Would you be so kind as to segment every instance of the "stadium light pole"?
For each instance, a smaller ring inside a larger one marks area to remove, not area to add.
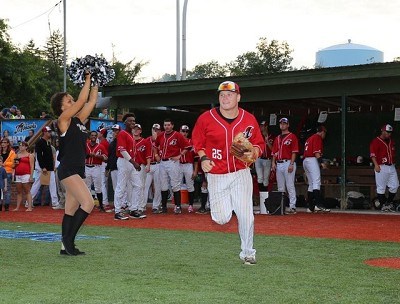
[[[188,0],[185,0],[184,3],[183,9],[182,26],[182,74],[181,79],[184,80],[186,79],[186,24],[187,6]]]
[[[177,30],[176,37],[176,79],[177,81],[180,80],[180,36],[180,1],[178,0],[176,2],[176,32]]]
[[[65,93],[67,91],[66,78],[66,0],[63,0],[63,12],[64,12],[63,16],[64,20],[63,19],[64,27],[64,37],[63,41],[64,45],[63,56],[63,88]]]

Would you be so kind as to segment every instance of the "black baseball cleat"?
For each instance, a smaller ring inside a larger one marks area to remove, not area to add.
[[[67,240],[63,237],[61,239],[64,250],[62,251],[65,251],[66,255],[68,255],[72,256],[77,255],[76,250],[76,249],[73,243]],[[60,253],[61,255],[61,250]]]
[[[77,248],[75,246],[74,251],[75,254],[73,255],[85,255],[86,253],[82,251],[81,251]],[[69,255],[66,251],[65,249],[61,249],[60,251],[60,255]]]

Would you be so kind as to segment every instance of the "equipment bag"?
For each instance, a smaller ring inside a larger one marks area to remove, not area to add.
[[[284,215],[285,213],[285,207],[289,205],[289,200],[288,196],[284,193],[283,192],[271,191],[273,192],[269,192],[268,198],[264,201],[265,206],[268,211],[270,215]]]

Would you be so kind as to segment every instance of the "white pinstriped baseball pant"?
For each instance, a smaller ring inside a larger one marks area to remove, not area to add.
[[[241,244],[241,251],[239,256],[242,260],[246,257],[255,257],[256,251],[253,247],[254,225],[253,203],[252,198],[253,189],[252,180],[249,168],[235,172],[224,174],[217,174],[207,173],[208,188],[210,205],[212,220],[221,225],[229,222],[232,216],[232,211],[234,211],[238,220],[238,227]]]

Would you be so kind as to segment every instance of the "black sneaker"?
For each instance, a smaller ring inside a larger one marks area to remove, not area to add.
[[[198,214],[206,214],[209,212],[204,208],[200,207],[196,212]]]
[[[153,214],[157,214],[161,211],[157,208],[153,208],[152,211]]]
[[[129,216],[129,218],[138,219],[142,219],[146,217],[146,216],[142,214],[137,210],[133,211],[130,211]]]
[[[85,255],[86,253],[82,251],[81,251],[77,248],[75,246],[74,251],[74,255]],[[60,251],[60,255],[68,255],[67,251],[65,249],[61,249]]]
[[[127,220],[130,218],[126,216],[121,212],[117,213],[115,213],[114,220]]]
[[[181,206],[175,206],[174,211],[175,214],[181,214],[182,212]]]
[[[161,214],[167,214],[167,207],[162,207],[159,212]]]

